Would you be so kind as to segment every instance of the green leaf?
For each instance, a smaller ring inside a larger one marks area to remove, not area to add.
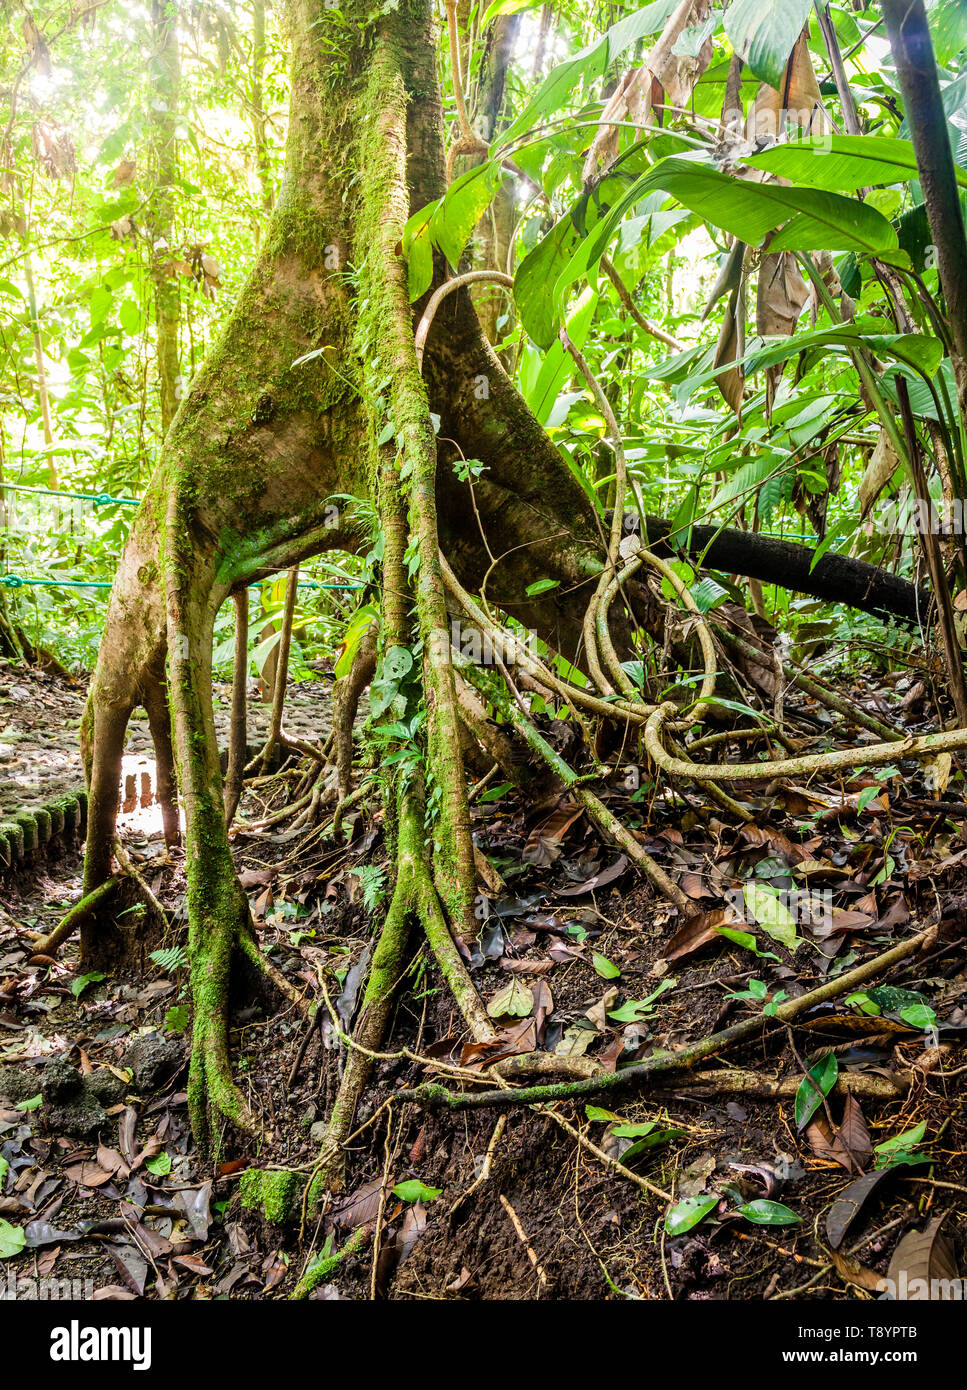
[[[172,1005],[166,1012],[164,1018],[166,1031],[177,1034],[186,1032],[189,1022],[189,1010],[187,1004]]]
[[[769,250],[854,250],[873,254],[898,248],[897,234],[891,223],[873,208],[862,202],[817,188],[754,183],[674,155],[660,162],[633,187],[636,193],[660,187],[684,205],[714,225],[757,247],[769,233],[781,229],[770,243]]]
[[[147,1160],[145,1166],[154,1176],[166,1176],[170,1173],[172,1165],[172,1160],[170,1154],[163,1150],[162,1152]]]
[[[724,927],[714,927],[716,933],[732,941],[741,947],[748,950],[758,957],[766,959],[779,959],[775,953],[761,951],[753,934],[732,928]]]
[[[71,983],[70,988],[71,992],[75,998],[79,998],[82,993],[87,989],[89,985],[103,980],[107,977],[103,972],[93,971],[75,978]]]
[[[429,288],[433,278],[433,245],[427,228],[421,234],[413,238],[409,246],[407,264],[408,295],[411,303],[420,298]]]
[[[865,187],[882,184],[888,185],[920,178],[912,141],[887,136],[831,134],[821,138],[800,137],[772,147],[744,162],[754,167],[801,184],[843,192],[856,192]],[[957,169],[957,177],[962,186],[967,187],[967,172]]]
[[[141,311],[135,300],[126,297],[121,303],[119,309],[119,317],[122,327],[129,336],[134,336],[141,332],[143,319]]]
[[[438,200],[420,209],[410,217],[404,229],[402,239],[402,250],[408,261],[408,294],[411,302],[419,298],[430,286],[433,276],[433,244],[430,233],[430,223],[439,204]]]
[[[25,1233],[23,1228],[14,1226],[4,1219],[0,1219],[0,1259],[8,1259],[20,1254],[25,1245]]]
[[[835,1053],[830,1053],[811,1067],[798,1088],[794,1104],[795,1121],[799,1130],[804,1128],[835,1084],[838,1077],[838,1062]]]
[[[781,1226],[799,1223],[802,1219],[788,1207],[780,1203],[765,1199],[756,1199],[740,1206],[738,1210],[741,1215],[754,1224],[770,1226]]]
[[[923,1140],[926,1132],[926,1121],[922,1121],[916,1126],[891,1139],[882,1142],[874,1146],[874,1152],[876,1156],[876,1167],[881,1168],[906,1163]]]
[[[595,952],[592,956],[592,965],[601,978],[610,979],[619,977],[621,973],[620,968],[615,965],[602,954]]]
[[[437,205],[429,224],[430,236],[455,270],[470,236],[492,199],[503,176],[502,164],[492,161],[472,168],[453,182]]]
[[[410,1179],[395,1185],[392,1190],[393,1194],[403,1201],[408,1202],[420,1201],[424,1203],[431,1202],[441,1195],[442,1189],[431,1187],[416,1179]]]
[[[936,1013],[930,1006],[917,1004],[900,1010],[900,1019],[912,1027],[919,1028],[926,1030],[932,1028],[936,1025]]]
[[[735,50],[755,75],[775,89],[781,89],[786,65],[812,9],[812,0],[733,0],[724,17],[725,31]]]
[[[9,1163],[7,1159],[3,1157],[0,1157],[0,1191],[2,1191],[6,1176],[9,1170]]]
[[[513,783],[506,782],[489,789],[476,799],[482,803],[488,803],[498,800],[513,789]]]
[[[408,648],[401,646],[392,646],[386,651],[383,661],[383,669],[384,677],[396,682],[400,681],[413,669],[414,659],[412,654]]]
[[[29,1099],[16,1104],[16,1109],[25,1112],[30,1112],[39,1108],[43,1103],[43,1095],[39,1093]]]
[[[636,1022],[649,1013],[654,1003],[662,993],[677,986],[677,977],[666,977],[652,993],[643,1000],[629,1000],[617,1009],[608,1012],[608,1017],[618,1022]]]
[[[589,1121],[608,1122],[615,1120],[618,1118],[613,1112],[593,1105],[587,1104],[585,1107],[586,1116]]]
[[[700,1223],[718,1204],[720,1200],[718,1194],[685,1198],[669,1210],[665,1219],[665,1231],[674,1236],[682,1234]]]
[[[523,327],[532,340],[542,349],[548,350],[558,337],[559,319],[555,295],[555,285],[561,273],[569,262],[574,248],[579,240],[571,215],[567,213],[524,258],[517,270],[514,279],[514,299]]]
[[[177,945],[170,947],[158,949],[149,953],[149,959],[167,974],[179,969],[188,967],[188,955],[184,946]]]
[[[541,0],[493,0],[492,4],[487,9],[481,21],[481,28],[485,27],[492,19],[505,14],[512,14],[531,7],[536,7]]]
[[[614,1126],[611,1133],[616,1137],[639,1138],[651,1133],[656,1127],[656,1120],[637,1124],[621,1124]]]
[[[334,668],[334,674],[337,679],[348,674],[352,666],[353,660],[364,635],[368,632],[373,623],[378,621],[378,611],[373,604],[364,604],[355,612],[347,625],[343,638],[343,651]]]
[[[942,67],[947,66],[967,45],[967,7],[962,0],[939,0],[929,8],[929,24],[936,61]]]
[[[92,290],[88,303],[92,328],[102,323],[110,309],[113,301],[113,293],[103,285],[98,285]]]
[[[794,921],[789,911],[780,900],[778,890],[763,883],[751,881],[743,885],[743,895],[747,909],[757,924],[772,937],[784,945],[793,954],[803,942],[797,934]]]
[[[560,581],[546,578],[534,582],[526,587],[525,594],[529,597],[533,597],[550,591],[559,587]]]
[[[604,74],[609,64],[613,64],[624,51],[644,36],[659,32],[676,7],[678,0],[657,0],[616,23],[601,37],[572,57],[557,65],[546,77],[535,95],[501,138],[502,145],[518,139],[535,125],[571,100],[581,81],[593,81]]]

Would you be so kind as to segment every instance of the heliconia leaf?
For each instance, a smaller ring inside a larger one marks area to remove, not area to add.
[[[572,57],[557,65],[546,77],[535,95],[522,112],[501,137],[501,145],[517,139],[540,121],[553,113],[567,102],[582,82],[592,81],[599,77],[630,47],[641,38],[660,31],[679,0],[654,0],[654,2],[627,16],[614,25],[601,37]]]
[[[659,186],[684,205],[714,225],[757,247],[770,232],[782,227],[770,244],[770,251],[791,250],[856,250],[873,254],[898,248],[897,233],[889,221],[872,206],[824,189],[751,182],[721,172],[713,168],[679,156],[669,156],[633,186],[639,194]]]
[[[452,267],[456,268],[465,247],[481,216],[491,201],[503,176],[502,166],[496,162],[488,162],[471,169],[454,181],[437,204],[429,223],[429,231],[432,241],[444,254]]]
[[[580,239],[571,215],[567,214],[557,222],[551,230],[525,257],[516,272],[514,286],[514,298],[520,318],[526,332],[539,347],[547,350],[556,339],[560,322],[555,301],[555,288],[558,278],[569,261]]]
[[[812,8],[812,0],[734,0],[725,13],[725,30],[735,50],[755,75],[775,89],[781,87],[785,67]]]
[[[744,161],[753,167],[802,184],[847,193],[872,185],[893,184],[918,178],[918,167],[912,141],[884,136],[827,134],[818,138],[803,137],[776,145]],[[957,177],[962,186],[967,187],[967,171],[956,169]]]

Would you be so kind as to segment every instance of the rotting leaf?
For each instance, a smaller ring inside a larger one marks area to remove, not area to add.
[[[534,1008],[534,998],[529,989],[518,979],[514,979],[490,999],[487,1005],[487,1012],[490,1017],[497,1018],[508,1016],[524,1018],[529,1016]]]
[[[924,1231],[909,1231],[898,1244],[891,1260],[887,1278],[893,1282],[893,1298],[922,1301],[950,1301],[961,1297],[961,1279],[955,1261],[953,1246],[940,1231],[945,1215],[930,1221]]]
[[[718,928],[739,920],[730,907],[696,914],[688,919],[672,936],[664,953],[664,960],[670,963],[681,960],[696,954],[705,947],[721,940]]]
[[[883,1284],[883,1276],[858,1262],[831,1249],[828,1253],[830,1259],[837,1271],[846,1282],[872,1292],[881,1291]]]
[[[826,1231],[830,1246],[834,1249],[838,1249],[850,1227],[870,1197],[880,1184],[893,1170],[889,1169],[879,1169],[867,1174],[848,1185],[833,1204],[826,1218]]]

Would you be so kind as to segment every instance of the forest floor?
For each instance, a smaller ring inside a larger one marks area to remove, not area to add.
[[[313,1297],[421,1299],[871,1299],[884,1274],[951,1278],[967,1270],[967,935],[967,806],[902,776],[736,789],[755,821],[739,828],[692,800],[627,791],[619,777],[605,798],[696,904],[687,928],[565,798],[524,810],[511,794],[483,793],[474,807],[476,839],[504,884],[492,890],[470,971],[501,1033],[497,1047],[474,1046],[417,942],[387,1045],[356,1118],[345,1191],[318,1222],[304,1221],[298,1199],[276,1224],[242,1201],[247,1169],[313,1171],[321,1131],[335,1094],[377,916],[383,847],[379,809],[356,808],[338,845],[313,830],[236,831],[235,851],[263,949],[321,1011],[313,1032],[292,1008],[240,986],[232,1033],[234,1072],[266,1130],[260,1142],[226,1131],[213,1164],[195,1152],[186,1112],[186,970],[150,960],[108,978],[79,977],[75,941],[55,964],[36,957],[22,928],[47,929],[80,894],[80,848],[60,844],[0,885],[0,1279],[79,1279],[82,1296],[98,1298],[286,1298],[309,1259],[365,1226],[369,1238]],[[932,941],[851,1002],[840,998],[760,1036],[650,1091],[540,1109],[429,1111],[393,1098],[449,1061],[478,1073],[519,1053],[554,1053],[573,1076],[612,1070],[659,1050],[676,1051],[786,995],[792,998],[931,925]],[[79,785],[75,737],[83,690],[59,679],[8,667],[0,671],[4,795],[12,801]],[[134,806],[123,822],[127,850],[170,916],[169,947],[185,922],[182,856],[167,853],[151,806]],[[726,894],[749,885],[806,891],[794,934],[757,929],[756,954],[714,928],[750,929],[722,908]],[[329,678],[293,688],[286,725],[305,739],[328,728]],[[242,800],[245,823],[285,800],[286,769]],[[828,1097],[798,1124],[794,1095],[815,1063]],[[885,680],[865,682],[862,699],[901,722],[900,694]],[[669,1202],[694,1198],[706,1215],[676,1235],[664,1229]],[[147,757],[146,738],[135,728],[131,757]]]

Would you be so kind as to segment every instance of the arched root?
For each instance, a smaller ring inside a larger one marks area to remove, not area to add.
[[[88,921],[115,896],[119,885],[119,879],[112,876],[84,895],[65,915],[54,929],[45,937],[37,941],[34,948],[35,953],[53,957],[68,938]]]

